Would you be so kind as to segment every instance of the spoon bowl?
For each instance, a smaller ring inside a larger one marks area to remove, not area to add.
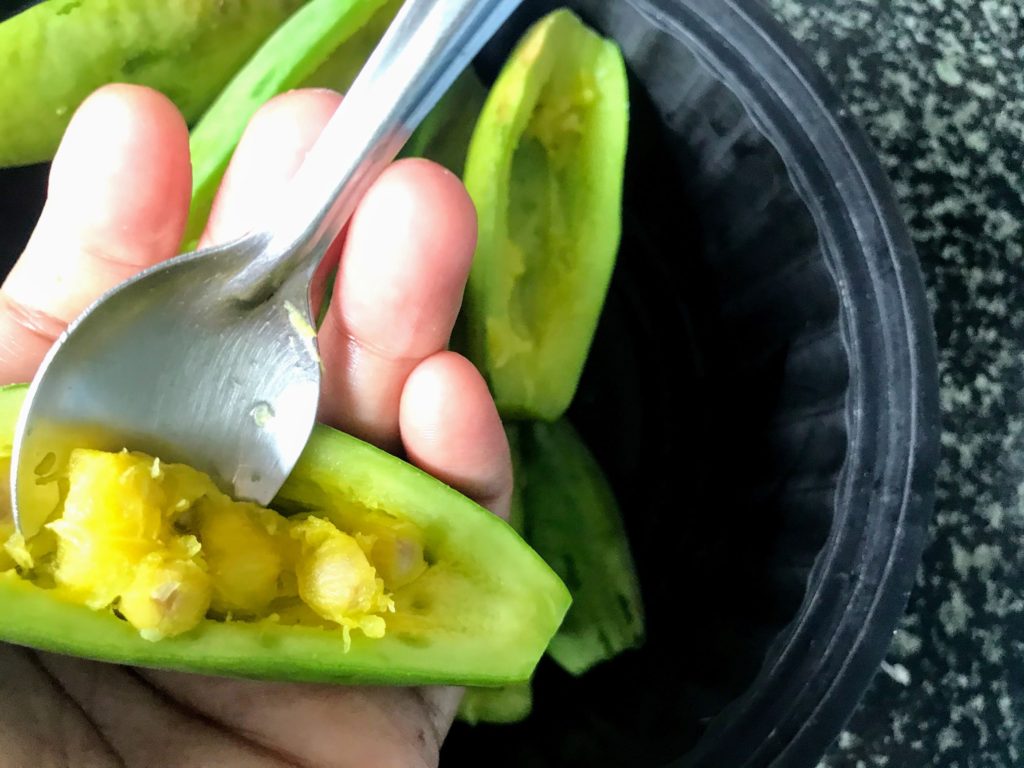
[[[279,288],[272,300],[252,303],[226,298],[210,288],[225,285],[249,264],[259,243],[250,237],[231,245],[197,252],[143,273],[105,295],[70,327],[43,363],[22,416],[23,428],[13,456],[20,509],[45,516],[53,506],[42,496],[52,492],[45,480],[52,467],[66,467],[71,450],[84,447],[113,451],[131,448],[174,462],[186,462],[206,470],[226,492],[266,505],[274,496],[300,456],[315,421],[321,370],[312,327],[302,321],[310,315],[305,275],[297,275]],[[20,517],[22,533],[33,534],[44,521]]]

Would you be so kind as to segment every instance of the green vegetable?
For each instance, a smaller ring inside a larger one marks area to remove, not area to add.
[[[321,87],[342,91],[347,90],[380,40],[402,5],[402,0],[356,0],[355,5],[366,7],[359,14],[371,13],[355,31],[344,37],[334,37],[333,33],[317,41],[318,46],[336,40],[333,50],[311,75],[302,79],[300,86],[312,88]],[[309,54],[304,48],[296,47],[291,53],[292,57],[304,58]],[[332,0],[333,4],[340,7],[338,0]],[[342,13],[352,13],[347,8]],[[288,55],[287,51],[282,51],[282,55]],[[348,0],[348,4],[353,4],[352,0]]]
[[[176,636],[150,641],[108,608],[95,610],[75,601],[60,589],[28,582],[12,564],[0,574],[0,641],[114,662],[206,673],[273,679],[371,683],[497,685],[527,680],[569,606],[569,596],[560,580],[508,525],[446,485],[397,458],[335,430],[318,425],[298,465],[273,505],[285,513],[317,510],[341,520],[386,512],[420,531],[428,569],[394,590],[395,612],[387,614],[385,636],[374,639],[354,632],[347,652],[340,630],[319,625],[293,624],[269,618],[251,621],[202,619],[197,627]],[[0,444],[9,454],[14,424],[27,388],[17,386],[0,390]],[[9,546],[7,552],[21,563],[27,550]],[[8,509],[3,525],[12,530]]]
[[[94,89],[111,82],[141,83],[161,91],[173,100],[189,121],[195,120],[266,37],[305,0],[148,0],[145,4],[128,0],[49,0],[0,24],[0,166],[22,165],[51,160],[73,112]]]
[[[207,220],[212,202],[226,167],[249,119],[265,101],[292,87],[326,87],[344,92],[352,83],[401,5],[397,0],[312,0],[275,34],[238,75],[199,122],[190,139],[193,167],[193,193],[184,249],[194,248]],[[464,72],[419,127],[402,151],[402,155],[430,158],[461,175],[469,138],[487,92],[471,70]],[[326,60],[322,60],[324,50],[333,50]]]
[[[524,488],[526,480],[522,460],[522,429],[530,429],[515,422],[505,422],[504,428],[509,445],[513,469],[513,491],[510,505],[509,524],[518,533],[523,534],[526,522],[526,511],[524,505]]]
[[[282,24],[236,75],[193,129],[190,140],[193,169],[193,192],[184,250],[193,250],[205,226],[216,191],[233,152],[250,118],[269,99],[294,87],[326,85],[342,91],[349,86],[401,5],[400,0],[313,0]]]
[[[457,175],[462,175],[468,146],[478,116],[486,99],[487,91],[471,68],[463,72],[409,139],[401,153],[401,157],[423,157],[438,163]]]
[[[523,475],[522,488],[525,517],[524,537],[568,585],[574,604],[547,650],[550,656],[568,672],[578,675],[625,650],[641,645],[644,635],[643,606],[628,541],[615,497],[598,463],[569,422],[564,420],[552,423],[525,423],[520,426],[520,456],[517,472]]]
[[[458,719],[473,725],[480,723],[510,724],[522,721],[528,716],[532,708],[532,689],[529,681],[498,688],[467,688],[457,714]]]
[[[474,132],[467,157],[464,178],[479,214],[479,241],[466,294],[465,311],[470,356],[486,376],[503,417],[557,420],[573,398],[603,304],[619,244],[622,189],[628,122],[628,90],[624,63],[617,45],[598,36],[566,9],[545,16],[531,28],[505,65],[489,95]]]
[[[532,682],[528,681],[494,688],[467,688],[457,713],[458,719],[473,725],[483,722],[505,724],[518,722],[526,718],[532,710]],[[518,533],[522,534],[525,517],[521,474],[516,470],[508,524]],[[513,459],[513,467],[519,467],[519,427],[515,424],[506,424],[505,427]]]

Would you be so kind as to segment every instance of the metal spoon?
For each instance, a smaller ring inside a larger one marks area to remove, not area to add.
[[[12,460],[13,512],[17,527],[26,537],[35,534],[58,503],[52,472],[64,467],[73,448],[145,451],[164,460],[186,462],[209,473],[227,493],[262,504],[270,503],[293,468],[310,435],[317,413],[321,374],[310,304],[310,282],[317,266],[364,193],[459,74],[515,8],[520,0],[407,0],[289,186],[286,202],[276,220],[232,243],[189,253],[150,269],[104,295],[68,328],[47,355],[32,383],[16,429]]]

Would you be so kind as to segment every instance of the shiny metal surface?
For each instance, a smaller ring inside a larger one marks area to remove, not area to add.
[[[288,206],[267,227],[230,244],[183,255],[149,270],[106,294],[76,320],[50,351],[32,383],[16,430],[11,469],[15,520],[23,534],[32,535],[57,503],[51,470],[62,467],[73,447],[142,450],[168,461],[183,461],[206,471],[232,495],[265,504],[273,498],[297,461],[312,429],[317,412],[321,373],[309,296],[311,277],[331,241],[337,236],[367,188],[398,153],[413,130],[517,5],[520,0],[407,0],[287,190]]]

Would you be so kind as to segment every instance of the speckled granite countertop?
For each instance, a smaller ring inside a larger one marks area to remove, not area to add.
[[[822,768],[900,767],[1001,768],[1024,765],[1024,0],[767,0],[769,6],[805,45],[863,122],[892,178],[919,253],[934,314],[939,348],[944,434],[936,514],[909,610],[863,703],[822,764]]]

